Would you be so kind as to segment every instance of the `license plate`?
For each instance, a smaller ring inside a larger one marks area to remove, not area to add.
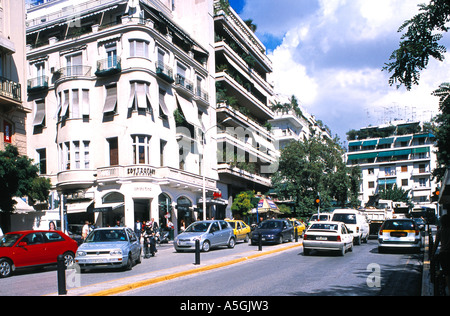
[[[316,240],[322,241],[326,241],[327,239],[327,237],[318,236],[317,235]]]
[[[406,237],[407,235],[407,233],[405,232],[391,232],[391,236],[394,237]]]

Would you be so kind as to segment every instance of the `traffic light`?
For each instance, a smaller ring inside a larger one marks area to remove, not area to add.
[[[321,196],[317,195],[314,201],[314,203],[315,207],[319,207],[320,205],[321,199],[320,201],[320,197]]]
[[[432,202],[435,202],[439,200],[440,190],[440,188],[436,188],[436,190],[434,191],[432,196],[431,199]]]

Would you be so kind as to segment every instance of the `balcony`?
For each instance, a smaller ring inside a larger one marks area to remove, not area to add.
[[[156,62],[156,72],[157,76],[169,83],[171,84],[175,82],[175,80],[173,77],[173,69],[168,66],[160,62]]]
[[[5,97],[14,101],[20,102],[22,101],[21,96],[21,84],[18,83],[8,79],[1,77],[0,78],[0,97]],[[3,98],[0,98],[0,103],[3,103],[1,99]]]
[[[206,106],[210,105],[209,104],[209,94],[204,90],[199,87],[198,86],[195,90],[195,92],[194,99],[202,103]]]
[[[192,81],[186,79],[186,78],[179,74],[176,75],[175,83],[175,87],[177,90],[178,91],[182,93],[187,93],[187,94],[192,96],[194,93],[194,87]]]
[[[120,57],[112,57],[114,58],[109,58],[97,61],[97,69],[95,73],[96,77],[105,77],[117,74],[121,72],[122,70],[121,65],[121,61]]]
[[[81,65],[78,65],[74,66],[64,67],[59,70],[60,75],[58,79],[64,79],[76,77],[90,77],[91,75],[91,71],[92,67],[88,66]]]
[[[41,76],[36,78],[30,79],[27,82],[27,91],[30,93],[37,92],[45,90],[47,90],[49,85],[49,80],[48,76]]]

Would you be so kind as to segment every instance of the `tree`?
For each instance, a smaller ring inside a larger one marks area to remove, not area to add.
[[[335,204],[345,206],[349,200],[354,202],[358,194],[359,184],[359,176],[357,170],[346,167],[342,159],[343,151],[336,140],[322,139],[316,136],[301,142],[292,142],[284,148],[281,152],[278,171],[272,175],[272,182],[275,192],[279,199],[293,200],[297,216],[308,216],[316,209],[314,206],[314,200],[317,194],[320,193],[322,208],[330,208]],[[355,180],[358,184],[354,185]]]
[[[400,44],[398,49],[394,51],[390,57],[391,62],[387,63],[383,70],[387,70],[392,74],[389,80],[390,86],[397,82],[397,87],[404,85],[409,91],[414,83],[417,86],[420,78],[420,72],[427,67],[430,57],[443,61],[446,48],[439,43],[443,36],[442,34],[450,30],[446,25],[450,20],[450,2],[447,0],[432,0],[428,5],[424,4],[419,5],[419,13],[411,19],[404,22],[397,32],[403,32],[406,28],[406,32],[402,35]]]
[[[240,192],[234,199],[232,204],[231,209],[233,212],[233,217],[238,218],[243,218],[243,217],[248,215],[249,211],[254,207],[251,201],[255,196],[254,192],[252,191],[243,191],[245,192]]]
[[[412,205],[411,200],[408,196],[410,190],[404,190],[403,188],[399,188],[395,183],[393,186],[387,186],[379,191],[379,195],[380,199],[386,200],[390,200],[394,202],[404,202],[410,205]]]
[[[438,149],[437,156],[437,167],[433,171],[433,176],[440,182],[443,178],[446,170],[450,165],[450,83],[442,83],[439,88],[433,92],[433,95],[438,96],[440,99],[439,105],[441,113],[437,115],[436,120],[437,126],[435,130],[436,141],[436,145]]]
[[[28,196],[36,200],[47,201],[50,188],[50,181],[46,179],[37,180],[39,170],[37,166],[32,164],[32,160],[27,157],[19,155],[17,147],[8,144],[4,151],[0,151],[0,207],[3,223],[9,231],[10,220],[10,216],[14,211],[14,207],[16,203],[12,198],[19,197]]]

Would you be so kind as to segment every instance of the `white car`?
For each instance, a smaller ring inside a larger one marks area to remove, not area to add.
[[[362,214],[358,211],[353,209],[337,209],[333,212],[332,221],[337,221],[345,223],[350,232],[353,234],[355,244],[359,245],[363,242],[367,242],[369,237],[370,229],[366,216]]]
[[[421,236],[419,228],[413,219],[389,219],[384,222],[379,231],[378,240],[378,249],[379,253],[383,252],[387,248],[409,248],[420,252],[421,248]]]
[[[340,255],[344,256],[346,251],[353,251],[353,236],[349,231],[345,224],[341,222],[327,221],[312,223],[304,235],[303,244],[304,254],[305,256],[309,255],[311,250],[328,251],[337,250]]]

